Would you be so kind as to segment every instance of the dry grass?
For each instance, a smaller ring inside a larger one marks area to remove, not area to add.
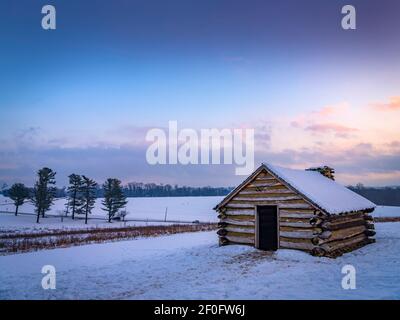
[[[56,230],[43,232],[12,234],[6,234],[0,235],[0,253],[4,254],[39,250],[79,245],[91,243],[97,243],[130,239],[134,239],[140,237],[153,237],[188,232],[192,232],[216,230],[218,224],[210,223],[201,223],[203,224],[183,225],[153,226],[144,226],[113,228],[101,228],[81,230]]]
[[[374,220],[374,222],[400,222],[400,217],[375,217]]]

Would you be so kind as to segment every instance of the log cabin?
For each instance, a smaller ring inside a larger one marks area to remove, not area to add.
[[[267,164],[263,164],[249,176],[246,180],[233,190],[214,208],[219,214],[218,234],[220,245],[237,244],[244,244],[254,246],[259,249],[276,251],[280,248],[304,250],[316,256],[336,257],[375,241],[375,234],[373,220],[370,214],[375,208],[375,204],[338,183],[334,179],[334,170],[328,166],[301,170],[289,169]]]

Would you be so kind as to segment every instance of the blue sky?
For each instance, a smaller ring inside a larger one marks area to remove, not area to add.
[[[0,119],[0,181],[33,183],[34,173],[40,166],[48,165],[58,171],[60,184],[66,184],[66,176],[72,172],[87,174],[101,181],[110,176],[116,176],[126,182],[135,180],[198,185],[234,185],[243,178],[234,176],[230,166],[149,166],[145,161],[145,133],[150,128],[167,126],[169,120],[177,120],[181,127],[202,128],[251,127],[262,140],[257,146],[256,160],[296,167],[326,163],[336,167],[340,182],[380,185],[400,183],[399,146],[400,132],[395,121],[399,114],[398,100],[400,84],[400,2],[395,0],[375,0],[351,1],[357,11],[357,30],[344,31],[341,27],[341,7],[350,1],[295,0],[274,1],[214,0],[192,1],[49,1],[57,9],[57,30],[45,31],[40,27],[42,1],[6,1],[0,3]]]

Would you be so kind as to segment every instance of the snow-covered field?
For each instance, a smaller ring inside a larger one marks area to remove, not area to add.
[[[371,214],[375,217],[400,217],[400,207],[396,206],[377,206],[373,213]]]
[[[6,256],[0,256],[0,299],[205,299],[400,299],[400,222],[376,223],[377,242],[335,259],[313,257],[303,252],[291,250],[280,250],[273,254],[262,252],[248,246],[234,246],[218,247],[216,234],[212,232],[187,233],[155,238],[143,239],[50,250]],[[56,268],[56,290],[43,290],[41,286],[41,267],[50,264]],[[356,269],[356,290],[344,290],[341,286],[342,277],[341,268],[347,264],[352,264]]]
[[[212,208],[221,201],[223,197],[148,197],[146,198],[128,198],[128,204],[126,208],[129,213],[126,217],[127,220],[136,219],[164,220],[166,210],[167,212],[167,220],[175,220],[191,222],[197,220],[204,222],[217,222],[217,214]],[[10,214],[0,212],[0,229],[11,229],[15,230],[20,229],[34,229],[75,228],[82,228],[87,227],[82,220],[73,221],[69,218],[65,218],[61,223],[61,217],[49,217],[41,220],[38,226],[34,215],[20,215],[16,217]],[[111,225],[105,221],[106,214],[101,208],[101,199],[97,199],[95,208],[90,216],[89,227],[113,227],[125,225],[125,223],[119,222],[113,222]],[[48,214],[59,216],[65,209],[65,199],[57,199]],[[14,207],[10,199],[0,195],[0,211],[14,212]],[[34,208],[31,203],[25,203],[18,211],[22,213],[34,213]],[[126,223],[126,225],[140,225],[161,224],[152,222],[131,221]]]

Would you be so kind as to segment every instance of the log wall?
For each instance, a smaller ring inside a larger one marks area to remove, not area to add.
[[[373,225],[369,216],[363,212],[356,212],[344,215],[328,215],[320,211],[298,194],[291,190],[267,172],[263,171],[238,193],[223,207],[219,209],[219,228],[218,232],[220,245],[237,244],[255,245],[255,205],[279,205],[279,248],[297,249],[307,251],[314,255],[335,257],[345,252],[374,241],[372,237],[374,236]]]
[[[357,211],[349,214],[337,215],[333,215],[319,221],[316,226],[322,229],[322,233],[313,239],[312,242],[315,246],[311,253],[318,256],[336,257],[365,245],[370,243],[375,242],[374,235],[375,235],[374,226],[370,221],[371,217],[365,211]]]

